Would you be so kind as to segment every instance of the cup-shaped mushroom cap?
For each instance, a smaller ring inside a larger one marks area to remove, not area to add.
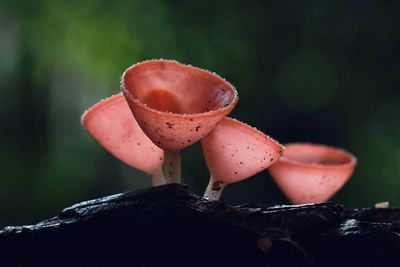
[[[152,60],[137,64],[127,69],[122,76],[121,86],[132,112],[140,126],[149,138],[158,146],[165,150],[178,151],[190,145],[206,136],[234,107],[237,101],[237,93],[235,89],[230,83],[213,73],[174,61],[164,60]]]
[[[137,123],[131,112],[124,96],[120,93],[101,101],[93,106],[84,113],[82,117],[82,125],[86,128],[89,133],[100,145],[117,158],[130,166],[145,172],[151,175],[162,165],[163,157],[163,151],[154,144],[143,132]]]
[[[323,145],[302,143],[285,144],[285,152],[278,162],[269,168],[270,174],[281,189],[292,202],[296,204],[323,202],[329,199],[342,187],[352,174],[356,165],[356,158],[350,153],[340,149]]]
[[[250,126],[231,118],[224,118],[210,134],[202,140],[202,148],[206,163],[214,179],[228,183],[233,183],[247,178],[267,168],[279,159],[283,153],[284,147],[270,137]]]

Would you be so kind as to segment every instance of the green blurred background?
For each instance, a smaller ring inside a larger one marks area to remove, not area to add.
[[[150,180],[143,174],[120,163],[93,141],[80,125],[80,116],[84,110],[101,99],[119,91],[119,79],[125,68],[141,60],[155,58],[174,59],[216,72],[237,86],[241,101],[231,115],[259,128],[283,143],[299,141],[322,143],[344,148],[355,154],[359,160],[355,174],[333,200],[351,207],[365,207],[381,201],[390,201],[392,205],[400,206],[400,84],[399,80],[400,60],[400,1],[239,1],[233,2],[204,0],[191,3],[187,1],[136,0],[130,1],[60,1],[50,0],[30,1],[0,0],[0,226],[15,224],[32,223],[56,214],[64,207],[83,200],[150,186]],[[261,203],[288,203],[266,171],[253,178],[230,186],[225,191],[221,199],[233,204],[248,202]],[[201,147],[197,144],[183,152],[183,181],[190,185],[191,192],[202,194],[208,181],[208,172],[201,154]]]

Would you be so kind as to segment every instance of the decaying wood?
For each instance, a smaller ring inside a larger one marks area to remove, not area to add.
[[[249,205],[231,206],[221,202],[211,202],[188,193],[186,187],[175,183],[134,192],[120,194],[81,203],[65,209],[58,216],[31,226],[6,227],[0,233],[0,266],[398,266],[400,262],[400,208],[376,209],[346,210],[341,205],[330,203],[308,205],[266,206]]]

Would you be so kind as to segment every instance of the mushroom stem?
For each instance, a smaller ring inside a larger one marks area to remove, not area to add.
[[[216,201],[219,200],[220,197],[224,188],[227,184],[222,181],[215,179],[211,174],[210,179],[210,180],[203,197],[207,199]]]
[[[166,183],[180,183],[181,181],[181,162],[180,151],[166,151],[165,149],[164,154],[164,161],[162,166],[162,170],[165,178]]]
[[[163,172],[161,167],[160,166],[151,176],[152,180],[152,184],[153,186],[157,186],[161,185],[166,184],[166,183]]]

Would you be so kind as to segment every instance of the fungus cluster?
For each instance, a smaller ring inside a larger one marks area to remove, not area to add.
[[[169,60],[150,60],[133,65],[123,73],[121,81],[122,92],[99,102],[87,110],[82,117],[82,123],[92,137],[104,148],[121,161],[148,174],[152,179],[153,185],[161,185],[167,183],[180,183],[181,177],[180,151],[201,140],[204,157],[210,172],[210,181],[204,196],[209,199],[218,200],[223,188],[228,184],[237,182],[252,176],[270,167],[270,174],[292,202],[297,203],[318,202],[327,200],[345,183],[354,169],[356,160],[353,156],[339,149],[308,144],[299,144],[287,145],[285,150],[283,146],[269,136],[250,126],[227,116],[234,108],[238,100],[237,92],[234,86],[216,74],[188,65]]]

